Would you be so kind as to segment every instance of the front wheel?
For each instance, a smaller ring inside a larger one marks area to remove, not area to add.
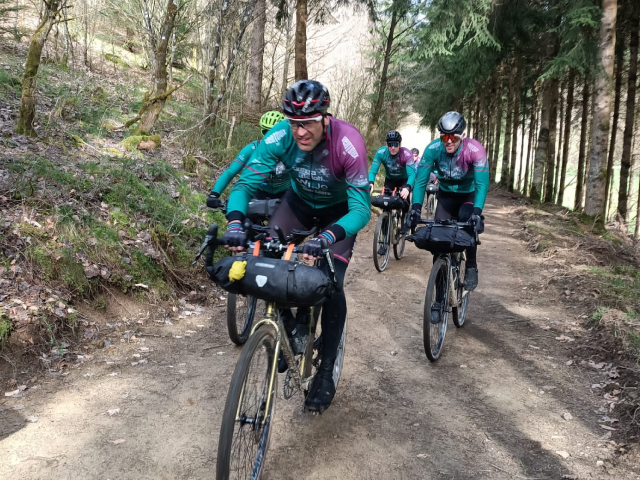
[[[217,480],[242,479],[258,479],[263,468],[272,425],[276,394],[275,381],[271,383],[275,352],[275,336],[270,328],[260,328],[250,338],[239,359],[232,377],[224,409],[218,447],[216,476]]]
[[[400,260],[402,257],[404,252],[406,240],[406,231],[404,234],[399,231],[403,228],[406,220],[406,215],[398,213],[396,213],[396,220],[394,223],[394,228],[396,228],[396,240],[393,246],[394,256],[396,260]]]
[[[457,306],[452,309],[452,319],[454,324],[457,328],[461,328],[465,322],[470,292],[464,289],[464,277],[466,270],[466,260],[463,259],[459,265],[458,278],[456,286]]]
[[[424,306],[423,327],[423,340],[425,352],[430,361],[435,362],[440,356],[443,345],[447,327],[448,313],[449,308],[448,301],[448,264],[445,258],[438,258],[435,262],[432,268],[427,287]]]
[[[435,194],[429,194],[428,196],[426,208],[427,219],[432,219],[435,217],[436,203],[436,198]]]
[[[384,271],[388,263],[390,251],[389,252],[390,242],[390,212],[383,212],[379,217],[375,229],[373,241],[373,256],[375,268],[380,272]]]
[[[227,309],[226,314],[228,331],[231,341],[237,345],[243,345],[247,340],[259,303],[257,299],[251,296],[238,295],[229,293],[227,299]]]

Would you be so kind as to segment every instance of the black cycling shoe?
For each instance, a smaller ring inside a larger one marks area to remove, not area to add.
[[[383,245],[382,247],[381,245],[377,251],[377,254],[381,256],[382,256],[386,255],[387,251],[387,247]]]
[[[335,395],[336,390],[333,379],[333,374],[335,359],[323,359],[314,379],[311,386],[305,401],[305,405],[308,410],[320,413],[328,409]]]
[[[431,310],[431,317],[430,322],[433,324],[439,324],[441,321],[441,306],[440,302],[436,302],[432,305]]]
[[[468,291],[473,291],[477,287],[478,283],[478,268],[466,268],[465,278],[464,283],[464,288]]]

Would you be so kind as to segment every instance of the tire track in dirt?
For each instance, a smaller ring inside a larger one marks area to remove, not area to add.
[[[320,416],[303,413],[301,395],[287,401],[277,398],[274,433],[268,455],[264,479],[448,479],[581,478],[640,478],[637,473],[615,466],[594,412],[597,402],[590,394],[588,372],[565,365],[568,351],[554,339],[555,334],[540,328],[546,317],[565,320],[574,314],[545,300],[544,293],[524,294],[522,290],[536,270],[537,262],[511,234],[518,226],[509,218],[510,201],[492,194],[487,205],[487,232],[479,249],[480,285],[471,298],[467,325],[459,331],[450,323],[442,358],[434,365],[427,360],[422,345],[422,304],[432,258],[408,243],[403,260],[391,260],[386,273],[376,273],[371,257],[374,216],[360,236],[347,279],[349,322],[344,372],[333,406]],[[220,420],[231,375],[240,350],[228,344],[223,308],[215,308],[214,318],[191,316],[177,324],[157,330],[164,338],[144,337],[143,343],[122,345],[97,352],[94,359],[72,370],[66,377],[45,379],[22,399],[2,399],[0,418],[0,474],[3,478],[46,479],[50,478],[199,479],[213,478]],[[142,346],[149,349],[147,363],[135,365]],[[37,415],[37,423],[25,423],[26,417]],[[570,422],[560,417],[566,411],[574,416]],[[120,408],[118,414],[108,415],[108,409]],[[605,461],[605,468],[596,465],[597,460]],[[567,452],[566,459],[555,452]],[[25,409],[12,410],[21,403]]]

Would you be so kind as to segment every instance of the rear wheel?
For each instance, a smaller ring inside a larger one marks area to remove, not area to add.
[[[394,227],[396,230],[396,237],[397,241],[393,245],[394,256],[396,260],[400,260],[402,257],[404,252],[406,240],[406,231],[403,235],[399,230],[403,228],[407,216],[401,213],[396,213],[395,216],[396,220],[394,223]]]
[[[237,345],[242,345],[246,342],[250,332],[253,321],[260,306],[264,307],[264,302],[260,301],[253,297],[233,294],[229,293],[227,299],[227,323],[230,340]]]
[[[470,292],[464,289],[464,278],[466,267],[466,260],[463,259],[460,263],[456,288],[457,302],[458,306],[452,309],[452,318],[454,325],[458,328],[462,327],[465,322]]]
[[[373,240],[373,254],[374,264],[377,270],[380,272],[384,271],[388,263],[390,252],[389,253],[390,241],[390,212],[383,212],[379,217],[377,222]]]
[[[275,353],[275,338],[271,329],[261,327],[251,337],[242,352],[231,380],[223,415],[218,447],[216,474],[217,480],[239,479],[258,479],[263,467],[272,425],[276,388],[270,389],[271,370]]]
[[[443,258],[438,258],[433,265],[429,279],[425,298],[423,322],[423,340],[425,352],[430,361],[435,361],[439,358],[444,342],[447,327],[448,313],[448,268],[447,261]]]

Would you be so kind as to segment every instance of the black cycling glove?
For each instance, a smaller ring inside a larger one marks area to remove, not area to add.
[[[207,198],[206,202],[206,206],[210,208],[217,208],[221,207],[222,203],[219,198],[219,194],[216,193],[212,191]]]
[[[478,207],[474,207],[472,217],[471,215],[470,221],[474,223],[476,227],[477,233],[480,234],[484,232],[484,217],[482,214],[482,209]]]
[[[231,247],[246,247],[247,241],[247,234],[238,223],[230,223],[227,230],[223,236],[219,239],[219,244],[224,245]]]
[[[312,257],[323,257],[323,250],[333,243],[333,235],[327,232],[322,232],[319,236],[315,237],[308,241],[303,244],[302,253],[308,255]]]

